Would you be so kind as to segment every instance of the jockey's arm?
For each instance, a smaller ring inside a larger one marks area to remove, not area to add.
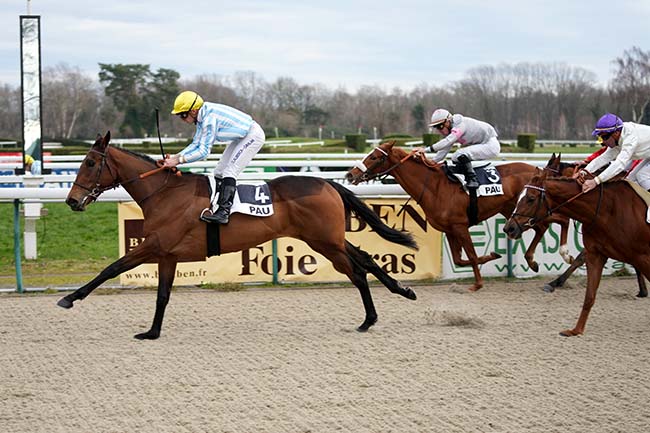
[[[197,161],[207,158],[216,139],[216,116],[209,116],[198,124],[193,140],[187,147],[177,154],[165,160],[164,165],[167,167],[173,167],[179,164]]]
[[[616,158],[604,171],[594,178],[597,184],[608,181],[627,169],[629,163],[633,161],[638,143],[636,136],[632,136],[623,142],[619,144],[620,150]],[[610,152],[606,152],[602,155],[605,155]]]

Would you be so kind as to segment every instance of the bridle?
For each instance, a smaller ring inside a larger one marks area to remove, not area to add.
[[[518,217],[529,218],[524,224],[522,224],[515,220],[519,229],[523,231],[534,226],[551,215],[559,209],[569,204],[584,194],[582,191],[556,206],[552,208],[549,205],[547,200],[545,188],[539,186],[527,184],[523,189],[534,189],[540,191],[540,197],[533,215],[527,215],[515,212],[513,212],[512,217]],[[587,226],[583,226],[583,230],[586,230],[593,225],[598,216],[602,202],[604,188],[602,182],[599,186],[599,197],[596,209],[596,211],[592,220]],[[542,201],[546,208],[546,211],[542,217],[536,217],[542,205]]]
[[[88,153],[98,153],[101,157],[100,166],[95,179],[95,183],[93,189],[81,184],[75,180],[72,184],[89,192],[82,199],[79,203],[85,203],[89,198],[91,202],[96,201],[99,196],[105,191],[116,188],[122,184],[117,179],[110,166],[107,162],[108,154],[106,151],[102,152],[93,148]],[[113,181],[110,185],[102,187],[100,181],[104,167],[107,167],[110,175]],[[108,149],[107,145],[106,149]]]
[[[104,152],[92,148],[88,153],[98,153],[101,157],[100,166],[95,179],[94,187],[90,188],[81,184],[75,180],[72,184],[88,192],[79,203],[85,203],[89,199],[89,203],[97,200],[100,195],[104,192],[133,182],[142,179],[155,172],[162,170],[162,167],[139,175],[133,178],[124,181],[120,181],[117,175],[113,173],[113,170],[108,162],[109,155],[108,150],[109,146],[107,144]],[[171,170],[167,170],[167,176],[161,187],[155,190],[139,201],[139,204],[143,202],[151,196],[166,187],[169,178],[172,172]],[[112,180],[110,184],[106,186],[101,186],[101,181],[102,173],[105,167],[107,168]]]
[[[362,173],[357,180],[362,181],[369,181],[378,178],[381,180],[389,175],[388,174],[410,158],[416,155],[417,151],[412,151],[403,158],[386,169],[380,172],[374,173],[374,170],[383,165],[388,160],[389,156],[387,152],[380,147],[376,147],[362,160],[356,161],[353,167],[359,169]],[[379,151],[383,155],[374,163],[368,167],[363,163],[375,150]]]
[[[551,215],[552,211],[547,201],[546,193],[545,188],[533,185],[528,184],[524,186],[524,192],[528,189],[532,189],[540,191],[540,197],[537,201],[537,205],[532,215],[528,215],[516,212],[513,212],[512,217],[521,217],[528,219],[522,224],[515,220],[520,231],[524,231],[534,226],[542,220],[546,218]],[[540,210],[543,203],[546,208],[545,214],[541,217],[536,217]]]

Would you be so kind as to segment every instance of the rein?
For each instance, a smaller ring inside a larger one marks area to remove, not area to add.
[[[537,207],[532,217],[531,216],[518,213],[513,213],[512,216],[519,216],[529,218],[523,226],[523,227],[530,228],[554,213],[559,209],[569,204],[584,194],[582,191],[556,206],[552,208],[548,205],[546,198],[546,192],[545,188],[532,185],[526,185],[523,187],[537,190],[541,192]],[[604,187],[602,183],[599,186],[599,198],[594,216],[591,222],[582,229],[587,231],[587,227],[591,227],[595,222],[599,214],[602,202]],[[542,204],[542,201],[546,206],[547,210],[543,217],[539,218],[534,216],[538,211]]]
[[[379,160],[369,167],[366,167],[362,160],[355,164],[355,167],[362,171],[360,178],[362,181],[366,181],[376,179],[382,180],[383,178],[387,177],[389,173],[409,159],[419,154],[416,150],[413,150],[404,157],[385,170],[377,173],[373,173],[373,170],[382,165],[388,160],[388,153],[379,146],[374,149],[380,151],[383,155]],[[431,172],[429,172],[425,181],[421,192],[416,202],[419,204],[424,194]],[[430,168],[434,168],[440,165],[435,163],[431,164],[423,155],[421,159],[424,164]],[[396,215],[398,218],[412,198],[410,195],[406,202],[402,205],[400,210]]]
[[[135,177],[124,181],[119,181],[108,163],[108,159],[109,155],[107,150],[101,152],[95,149],[91,149],[90,151],[98,154],[102,157],[99,170],[98,171],[95,180],[95,185],[92,189],[79,183],[75,180],[73,184],[89,192],[83,197],[82,202],[85,202],[89,197],[91,201],[96,201],[103,192],[123,186],[145,178],[157,173],[165,169],[165,167],[161,166],[155,169],[142,173]],[[104,167],[107,168],[112,179],[112,183],[102,187],[100,181]],[[140,204],[166,187],[168,181],[172,171],[170,170],[161,187],[151,193],[144,198],[140,200]],[[175,171],[176,176],[181,176],[181,171]],[[105,149],[109,149],[107,145]]]

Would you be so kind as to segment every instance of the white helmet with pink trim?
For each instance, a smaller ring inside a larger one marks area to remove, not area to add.
[[[452,118],[452,117],[451,113],[447,110],[442,108],[439,108],[434,111],[431,117],[430,125],[428,126],[433,127],[442,123]]]

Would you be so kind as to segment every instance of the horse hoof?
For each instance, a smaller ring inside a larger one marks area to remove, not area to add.
[[[57,305],[63,308],[68,309],[72,308],[74,303],[65,297],[62,297],[57,303]]]
[[[371,326],[372,327],[377,321],[376,317],[372,319],[366,319],[357,329],[358,332],[367,332]]]
[[[530,269],[534,271],[536,274],[539,270],[539,266],[537,262],[533,261],[530,265]]]
[[[648,296],[647,292],[639,292],[636,296],[639,298],[644,298],[648,297]]]
[[[471,286],[468,288],[469,293],[470,292],[476,292],[481,289],[482,286],[478,286],[475,285]]]
[[[133,337],[136,339],[141,340],[154,340],[159,338],[160,335],[161,334],[149,331],[148,332],[137,334]]]
[[[404,297],[411,300],[416,300],[417,298],[417,296],[415,292],[409,287],[408,286],[405,290]]]
[[[545,284],[543,288],[543,291],[547,293],[553,293],[555,291],[555,287],[554,287],[549,284]]]
[[[568,330],[561,331],[559,334],[562,336],[566,337],[570,337],[579,335],[582,333],[576,332],[576,331],[572,329],[568,329]]]
[[[492,252],[491,254],[493,258],[494,259],[498,259],[502,257],[502,255],[495,252]]]

